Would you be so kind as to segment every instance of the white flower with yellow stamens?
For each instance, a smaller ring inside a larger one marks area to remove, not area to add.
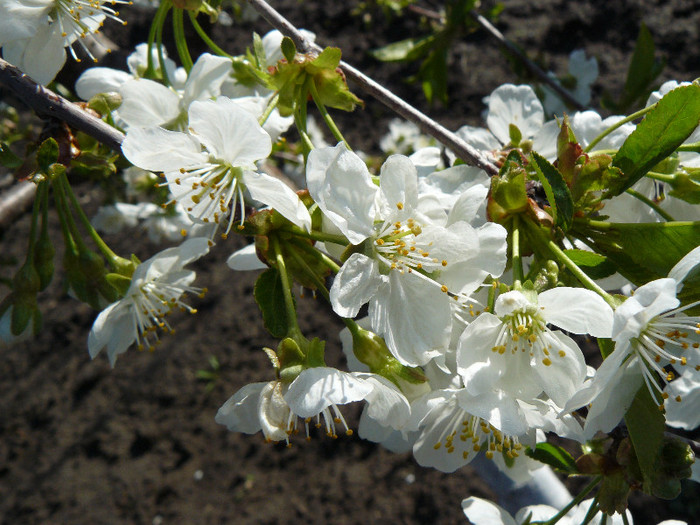
[[[559,406],[563,406],[582,385],[586,375],[586,365],[582,352],[574,341],[562,332],[549,329],[547,325],[552,324],[573,333],[593,335],[597,337],[611,337],[613,311],[598,294],[584,289],[560,287],[537,294],[533,291],[510,291],[499,296],[495,304],[495,314],[484,312],[468,325],[461,337],[457,350],[457,367],[471,395],[481,395],[495,388],[502,390],[515,398],[529,402],[544,392]]]
[[[700,316],[686,316],[685,311],[699,305],[700,300],[682,306],[677,294],[682,290],[684,279],[700,265],[700,246],[687,254],[670,272],[668,277],[652,281],[636,289],[633,295],[615,310],[612,338],[615,342],[615,349],[604,361],[592,379],[565,406],[565,413],[586,405],[591,404],[586,420],[585,436],[589,438],[598,431],[606,432],[612,429],[625,414],[640,386],[646,385],[653,397],[660,393],[666,405],[677,403],[683,405],[683,394],[694,397],[693,387],[700,382]],[[688,407],[672,409],[671,419],[678,426],[688,425],[697,420],[696,414],[684,415],[684,411],[698,412],[692,403]],[[681,374],[684,379],[676,392],[674,384],[676,373]]]
[[[449,340],[451,323],[450,293],[469,293],[477,288],[489,274],[500,275],[505,265],[505,229],[493,224],[484,229],[475,229],[462,220],[446,227],[434,222],[418,210],[418,184],[416,168],[407,157],[397,155],[391,156],[382,167],[377,188],[363,161],[341,143],[337,147],[315,149],[309,156],[306,175],[309,192],[325,215],[357,249],[341,267],[330,291],[331,303],[335,312],[344,317],[355,317],[364,303],[369,303],[369,317],[373,331],[384,337],[390,351],[404,365],[419,366],[444,353]],[[501,244],[492,242],[494,236],[500,238]],[[452,266],[459,270],[456,275],[450,272]]]
[[[118,355],[125,352],[132,343],[137,342],[140,349],[153,347],[148,336],[157,337],[157,330],[172,331],[165,318],[174,307],[193,313],[197,311],[182,301],[182,297],[187,293],[202,294],[205,290],[191,286],[196,276],[194,271],[184,269],[185,265],[208,253],[208,241],[203,238],[195,238],[186,241],[177,247],[166,249],[136,267],[129,286],[123,298],[110,305],[99,314],[94,323],[88,338],[88,347],[91,358],[95,358],[104,348],[113,367]]]
[[[230,214],[225,232],[228,233],[232,225],[236,208],[240,207],[240,222],[244,222],[244,191],[248,191],[252,198],[274,208],[281,214],[302,228],[310,229],[311,221],[308,211],[295,193],[278,179],[257,171],[256,161],[266,158],[271,151],[271,139],[252,115],[228,98],[220,97],[215,101],[194,101],[189,108],[189,126],[186,132],[169,131],[159,127],[133,128],[128,131],[121,150],[131,163],[145,170],[163,172],[174,200],[182,204],[192,219],[201,223],[218,223]]]

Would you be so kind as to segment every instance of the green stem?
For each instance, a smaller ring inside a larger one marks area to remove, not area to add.
[[[184,28],[183,9],[174,8],[172,18],[175,44],[182,64],[188,74],[189,74],[193,66],[193,62],[188,49]]]
[[[293,232],[295,236],[307,238],[317,241],[326,242],[331,242],[338,245],[347,246],[349,241],[342,235],[334,234],[318,231],[314,231],[308,232],[299,228],[295,228]]]
[[[639,118],[647,113],[653,109],[657,105],[655,104],[653,105],[638,111],[624,118],[608,128],[595,138],[584,150],[587,153],[592,151],[593,147],[598,144],[601,140],[620,127],[625,124]]]
[[[559,261],[567,267],[586,288],[593,291],[599,295],[615,310],[617,303],[613,297],[604,290],[574,263],[557,244],[550,240],[547,243],[548,248],[550,249]]]
[[[56,209],[61,223],[64,240],[67,248],[71,248],[78,252],[86,251],[87,247],[82,239],[81,235],[74,220],[64,192],[63,185],[60,177],[52,179],[52,183],[56,200]]]
[[[313,99],[326,124],[336,140],[345,143],[346,147],[351,150],[350,146],[345,139],[321,100],[314,81],[311,77],[308,81],[309,88]]]
[[[597,476],[574,498],[573,498],[571,502],[552,518],[544,523],[543,525],[554,525],[563,517],[575,506],[581,502],[600,482],[602,480],[602,476]]]
[[[172,83],[169,77],[166,66],[162,40],[163,32],[163,27],[167,13],[170,8],[169,2],[165,4],[169,7],[164,11],[161,23],[156,28],[156,33],[155,37],[156,39],[157,51],[161,74],[163,82],[166,87],[170,87]]]
[[[494,311],[495,301],[496,295],[495,293],[498,286],[498,282],[494,281],[489,287],[488,296],[488,302],[487,306],[486,311],[493,313]]]
[[[581,525],[586,525],[592,520],[599,509],[598,498],[597,494],[593,499],[585,517]]]
[[[279,101],[279,92],[277,92],[269,101],[264,112],[258,120],[259,126],[263,126],[268,119],[271,114],[277,106]]]
[[[327,256],[318,250],[315,249],[307,243],[292,238],[291,242],[296,246],[303,250],[326,266],[335,273],[338,273],[340,267],[337,263]]]
[[[694,142],[696,143],[682,144],[682,145],[678,147],[676,151],[683,152],[691,152],[700,153],[700,142]]]
[[[126,261],[128,266],[131,264],[127,261],[115,254],[103,240],[94,228],[80,205],[64,173],[59,180],[72,205],[76,210],[81,223],[102,254],[107,258],[109,264],[116,270],[122,269]]]
[[[524,274],[521,254],[520,253],[520,242],[519,219],[519,215],[514,215],[512,219],[511,228],[511,252],[513,271],[513,276],[514,280],[513,285],[513,289],[520,289],[522,282],[524,279]]]
[[[290,250],[291,256],[302,269],[309,279],[313,282],[317,289],[328,303],[330,303],[330,297],[329,292],[324,283],[312,269],[308,265],[304,259],[294,250]]]
[[[665,220],[669,222],[676,221],[673,217],[665,211],[656,203],[650,199],[635,190],[627,189],[626,192],[630,195],[639,200],[651,208],[660,216]]]
[[[287,337],[292,337],[296,335],[301,335],[301,331],[299,326],[291,289],[291,285],[284,258],[277,237],[273,235],[269,237],[271,239],[276,261],[281,278],[285,304],[286,314],[289,326]]]
[[[42,211],[42,207],[44,203],[45,192],[43,190],[44,181],[38,184],[38,186],[33,205],[29,237],[29,244],[27,252],[26,263],[33,266],[33,261],[35,249],[34,250],[35,245],[39,216]]]
[[[675,175],[670,174],[666,174],[655,172],[647,172],[645,176],[661,182],[668,183],[672,183],[675,179]]]
[[[149,31],[148,40],[147,69],[144,77],[152,79],[157,77],[153,61],[152,48],[158,32],[158,27],[162,33],[162,26],[169,10],[172,5],[167,1],[163,1],[159,6],[151,24]]]
[[[204,42],[212,51],[218,55],[229,58],[233,58],[233,56],[227,53],[214,42],[206,33],[197,21],[195,12],[187,10],[187,12],[191,23],[193,27],[197,33]]]

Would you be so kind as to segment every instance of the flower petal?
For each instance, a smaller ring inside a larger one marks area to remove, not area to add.
[[[558,287],[543,292],[538,295],[538,302],[546,322],[553,324],[567,331],[579,334],[589,334],[595,337],[608,338],[612,336],[613,310],[599,295],[592,291],[580,288]]]

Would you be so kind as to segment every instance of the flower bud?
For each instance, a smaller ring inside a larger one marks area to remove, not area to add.
[[[39,291],[45,290],[52,280],[54,271],[54,266],[53,261],[55,254],[55,250],[48,235],[48,231],[44,229],[34,247],[34,266],[39,278]]]

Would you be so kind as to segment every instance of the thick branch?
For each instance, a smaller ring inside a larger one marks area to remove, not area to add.
[[[449,148],[460,158],[469,164],[483,169],[490,175],[498,174],[498,168],[486,159],[481,152],[467,143],[458,136],[433,120],[373,80],[345,62],[341,61],[340,67],[347,78],[355,82],[363,90],[401,116],[419,126],[422,131],[432,136]],[[310,51],[321,52],[320,47],[307,41],[301,33],[286,19],[263,0],[248,0],[255,10],[259,12],[269,23],[283,34],[291,38],[300,51],[306,53]]]
[[[0,58],[0,84],[4,84],[8,88],[18,97],[41,116],[53,118],[66,122],[70,126],[91,136],[100,142],[119,152],[124,136],[121,132],[85,111],[77,105],[35,82],[17,68]]]

